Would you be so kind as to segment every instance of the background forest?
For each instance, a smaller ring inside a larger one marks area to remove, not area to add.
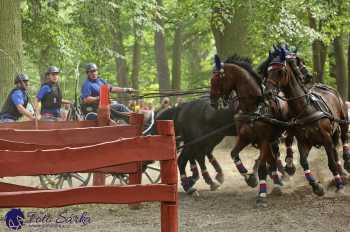
[[[35,94],[43,78],[44,73],[50,64],[61,68],[61,85],[66,99],[73,99],[75,94],[75,79],[80,79],[78,89],[85,78],[85,63],[92,62],[98,64],[100,75],[115,85],[132,87],[143,92],[173,89],[180,90],[208,86],[212,68],[213,55],[217,53],[223,58],[234,54],[250,57],[255,66],[265,59],[273,44],[280,42],[286,42],[297,47],[298,52],[314,75],[314,81],[329,84],[337,88],[345,100],[350,98],[350,83],[348,79],[350,67],[350,0],[141,0],[0,0],[0,103],[3,102],[12,86],[15,73],[22,71],[30,75],[31,81],[31,95]]]

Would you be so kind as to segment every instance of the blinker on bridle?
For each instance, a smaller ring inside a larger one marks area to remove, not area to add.
[[[282,70],[285,75],[286,71],[286,61],[282,62],[284,63],[273,63],[269,65],[267,70],[268,72],[276,70]],[[274,85],[275,86],[279,85],[278,84],[277,81],[273,80],[269,78],[268,77],[266,81]]]

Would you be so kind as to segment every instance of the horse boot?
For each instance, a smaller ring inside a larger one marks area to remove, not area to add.
[[[259,185],[259,192],[256,201],[256,207],[259,208],[263,208],[267,207],[267,185],[265,180],[260,180]]]
[[[283,181],[282,183],[281,179],[276,171],[272,171],[271,176],[272,179],[274,184],[274,188],[272,190],[271,194],[277,196],[281,196],[283,194],[282,191]]]
[[[198,168],[196,164],[192,165],[191,164],[191,168],[192,176],[191,177],[195,184],[199,179],[199,173]]]
[[[244,167],[243,163],[238,159],[234,161],[236,166],[236,167],[240,173],[244,178],[246,182],[248,185],[249,186],[253,188],[257,186],[258,184],[258,182],[257,177],[255,172],[250,174],[248,174],[248,170]]]
[[[186,193],[191,195],[193,193],[197,191],[193,186],[195,183],[192,178],[186,177],[186,176],[181,178],[181,184],[183,188]]]
[[[312,187],[314,193],[318,196],[323,196],[325,193],[324,189],[322,185],[320,183],[316,182],[316,180],[312,174],[310,170],[305,170],[304,173],[306,179]]]

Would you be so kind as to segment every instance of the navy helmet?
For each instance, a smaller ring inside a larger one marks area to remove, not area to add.
[[[87,64],[85,68],[86,68],[86,72],[93,71],[98,69],[96,64],[92,63],[88,63],[90,64]]]
[[[29,81],[29,77],[25,74],[23,73],[18,74],[16,75],[14,83],[16,84],[24,81]]]
[[[49,66],[47,70],[46,74],[56,73],[60,73],[60,71],[58,67],[54,66]]]

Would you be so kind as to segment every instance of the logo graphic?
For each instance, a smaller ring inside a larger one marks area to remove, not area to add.
[[[13,208],[5,215],[5,219],[7,227],[12,230],[20,230],[24,224],[24,213],[20,210],[22,209],[17,208]]]

